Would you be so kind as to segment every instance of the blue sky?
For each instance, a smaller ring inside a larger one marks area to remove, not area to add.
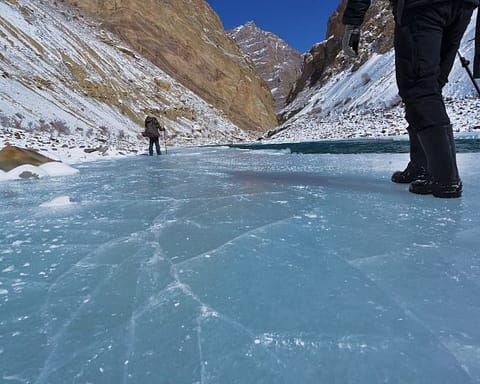
[[[262,29],[276,34],[294,48],[303,53],[310,49],[312,45],[325,39],[327,20],[340,3],[340,0],[297,0],[293,1],[287,0],[281,1],[275,0],[242,0],[238,1],[226,0],[206,0],[217,13],[223,22],[225,29],[229,30],[252,20]]]

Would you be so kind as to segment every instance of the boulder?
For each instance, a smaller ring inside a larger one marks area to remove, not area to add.
[[[8,172],[17,167],[23,165],[28,164],[36,166],[46,163],[50,162],[54,162],[55,160],[43,155],[32,149],[19,148],[19,147],[8,145],[1,150],[0,151],[0,169],[6,172]]]

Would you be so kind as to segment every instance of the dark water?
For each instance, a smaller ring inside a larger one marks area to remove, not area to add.
[[[409,142],[405,140],[383,139],[360,139],[358,140],[331,140],[310,142],[290,143],[248,144],[231,145],[231,147],[240,149],[261,150],[289,150],[293,153],[314,154],[350,154],[373,153],[409,153]],[[456,139],[457,152],[462,153],[480,152],[480,139],[464,138]]]

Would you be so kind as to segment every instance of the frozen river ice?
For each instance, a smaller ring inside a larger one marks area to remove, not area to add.
[[[227,148],[175,149],[167,156],[126,158],[78,165],[79,173],[75,176],[0,183],[0,382],[48,384],[85,383],[234,384],[275,384],[480,383],[480,152],[458,155],[465,191],[462,199],[447,200],[409,194],[406,187],[389,182],[390,174],[406,165],[407,154],[291,154],[285,151],[254,151]]]

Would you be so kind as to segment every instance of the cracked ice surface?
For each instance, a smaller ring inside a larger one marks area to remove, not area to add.
[[[480,216],[480,155],[476,153],[458,155],[466,192],[461,200],[446,200],[410,195],[404,187],[389,182],[390,173],[406,164],[406,154],[320,155],[294,155],[283,152],[244,151],[224,148],[181,149],[159,158],[143,157],[81,164],[77,176],[0,183],[0,383],[219,383],[480,383]],[[45,207],[60,198],[69,204]]]

